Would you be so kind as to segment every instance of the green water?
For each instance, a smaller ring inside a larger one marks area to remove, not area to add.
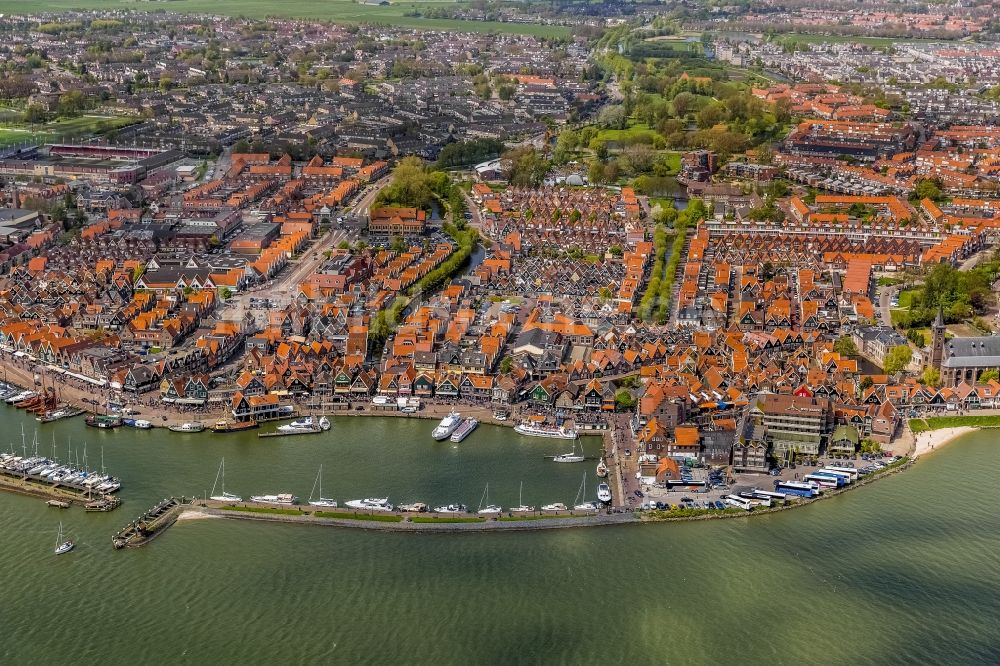
[[[430,441],[431,421],[341,417],[328,435],[259,441],[254,434],[226,435],[90,430],[77,421],[39,427],[40,448],[48,452],[53,431],[62,457],[68,439],[94,463],[103,444],[106,467],[124,478],[124,507],[108,515],[48,509],[38,500],[0,493],[0,664],[162,664],[494,664],[519,663],[566,664],[967,664],[1000,662],[1000,517],[999,461],[994,434],[978,433],[937,452],[907,472],[812,507],[748,520],[487,534],[404,534],[216,520],[180,522],[147,548],[114,552],[109,537],[120,526],[165,495],[210,492],[220,457],[226,456],[227,490],[241,494],[287,492],[307,497],[318,465],[324,464],[324,494],[341,500],[387,494],[394,501],[461,502],[475,506],[489,481],[491,502],[516,504],[519,481],[524,481],[524,503],[573,502],[585,466],[556,465],[541,458],[564,449],[564,443],[520,438],[507,429],[482,427],[460,445]],[[51,551],[59,519],[79,542],[74,553],[56,558]],[[21,414],[4,408],[2,434],[19,440]],[[587,453],[595,455],[601,440],[586,438]],[[586,463],[589,495],[593,486],[592,463]]]

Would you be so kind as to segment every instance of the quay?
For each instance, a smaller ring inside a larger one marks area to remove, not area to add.
[[[259,438],[279,437],[283,437],[301,435],[307,435],[318,434],[325,431],[319,428],[309,430],[281,431],[262,432],[257,434]]]
[[[142,547],[175,523],[186,502],[184,498],[171,497],[163,500],[147,511],[140,517],[117,532],[112,538],[112,543],[115,549]]]

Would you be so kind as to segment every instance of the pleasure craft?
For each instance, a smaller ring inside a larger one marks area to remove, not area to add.
[[[432,433],[432,437],[437,441],[441,441],[449,438],[456,429],[458,428],[462,421],[459,413],[452,411],[439,423]]]

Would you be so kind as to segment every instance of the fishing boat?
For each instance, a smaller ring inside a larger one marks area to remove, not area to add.
[[[519,495],[518,506],[510,508],[511,512],[532,512],[536,509],[532,506],[523,505],[522,499],[523,483],[521,481],[519,488]]]
[[[257,428],[259,424],[254,420],[242,422],[240,421],[232,421],[224,419],[216,422],[211,429],[213,433],[226,433],[237,432]]]
[[[559,502],[551,504],[545,505],[541,507],[541,511],[566,511],[568,507],[564,504]]]
[[[468,508],[462,504],[449,504],[433,508],[435,513],[451,514],[466,513]]]
[[[285,505],[291,505],[295,504],[298,498],[289,493],[281,493],[283,494],[269,495],[254,495],[249,498],[251,502],[259,503]]]
[[[367,498],[363,499],[346,501],[345,506],[349,508],[373,512],[375,511],[384,512],[389,512],[393,510],[393,506],[389,503],[388,498]]]
[[[432,432],[432,437],[437,441],[448,439],[461,423],[461,418],[459,412],[451,411],[438,425]]]
[[[198,433],[203,431],[206,427],[200,422],[186,422],[181,424],[169,426],[170,431],[182,433]]]
[[[428,507],[425,503],[417,502],[418,503],[407,504],[399,506],[399,510],[403,512],[411,512],[422,513],[428,511]]]
[[[75,543],[71,540],[63,541],[63,529],[61,521],[58,530],[56,543],[54,551],[56,555],[64,554],[70,552],[75,547]]]
[[[497,505],[489,504],[488,483],[487,483],[476,514],[483,515],[497,515],[502,513],[502,507]]]
[[[310,506],[326,508],[336,508],[338,505],[337,501],[322,497],[322,465],[320,465],[318,473],[314,483],[312,491],[310,493],[308,503]],[[318,485],[318,496],[314,499],[314,493],[317,489]]]
[[[553,461],[559,463],[574,463],[583,462],[585,458],[582,451],[577,452],[576,445],[576,440],[574,440],[573,451],[569,453],[560,454],[553,457]]]
[[[597,476],[604,478],[608,477],[609,470],[603,458],[599,460],[597,465],[596,472]]]
[[[610,503],[612,500],[612,494],[609,485],[605,482],[601,482],[599,485],[597,495],[599,501],[603,503]]]
[[[236,495],[226,492],[225,487],[225,471],[224,458],[222,458],[215,482],[213,485],[212,495],[210,495],[210,499],[221,502],[241,502],[242,498]],[[221,474],[221,495],[215,495],[215,489],[220,479]]]
[[[479,423],[477,419],[471,417],[464,419],[455,431],[450,437],[450,441],[457,443],[461,442],[478,427]]]
[[[562,426],[553,426],[528,422],[523,422],[514,427],[514,431],[525,436],[575,440],[579,434],[575,429]]]
[[[85,418],[85,423],[87,426],[94,427],[101,429],[111,429],[116,428],[122,425],[122,419],[116,416],[106,415],[91,415]]]

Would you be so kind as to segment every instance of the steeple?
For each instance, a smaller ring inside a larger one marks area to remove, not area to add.
[[[943,318],[943,306],[939,305],[936,317],[932,325],[935,329],[938,328],[944,329],[945,325]]]
[[[937,314],[931,328],[932,336],[930,354],[930,366],[940,371],[943,358],[943,353],[945,333],[945,325],[943,317],[943,308],[939,305]]]

